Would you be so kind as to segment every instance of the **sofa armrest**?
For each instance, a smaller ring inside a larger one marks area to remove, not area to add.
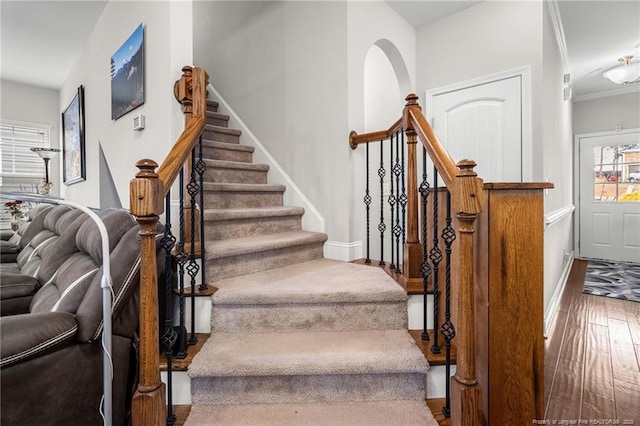
[[[57,349],[65,346],[74,340],[78,326],[74,315],[66,312],[45,312],[0,317],[0,369]]]
[[[12,237],[14,233],[12,230],[4,229],[2,230],[0,230],[0,240],[3,241],[7,241]]]
[[[0,300],[4,300],[26,296],[33,295],[40,286],[39,281],[34,277],[28,275],[14,274],[2,274],[0,285]]]

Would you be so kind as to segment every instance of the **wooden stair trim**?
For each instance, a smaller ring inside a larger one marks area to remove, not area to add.
[[[434,339],[434,329],[427,329],[430,341],[423,341],[421,336],[422,334],[422,330],[409,330],[409,334],[413,337],[417,345],[420,349],[431,366],[435,366],[446,365],[445,350],[444,346],[445,342],[444,337],[440,334],[438,342],[441,349],[441,354],[433,354],[431,351],[431,345]],[[457,361],[457,352],[456,347],[452,342],[451,353],[451,365],[455,365]]]
[[[199,353],[203,346],[210,336],[210,333],[196,333],[197,338],[198,342],[194,345],[188,345],[187,356],[183,359],[172,358],[172,371],[187,371],[192,362],[195,355]],[[167,371],[167,362],[165,353],[161,351],[160,358],[160,371]]]

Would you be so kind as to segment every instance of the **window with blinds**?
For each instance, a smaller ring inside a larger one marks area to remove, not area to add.
[[[19,125],[0,123],[0,185],[3,191],[38,192],[44,180],[44,162],[37,154],[31,151],[31,147],[50,147],[50,128],[25,125]],[[1,227],[7,229],[10,225],[10,216],[4,207],[4,203],[8,200],[2,200],[2,210],[0,216]]]

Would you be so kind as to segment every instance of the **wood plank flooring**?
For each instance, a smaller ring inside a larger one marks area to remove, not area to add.
[[[575,424],[631,424],[640,425],[640,303],[589,295],[582,293],[587,261],[576,259],[559,305],[558,313],[545,345],[545,419],[552,420],[583,420]]]

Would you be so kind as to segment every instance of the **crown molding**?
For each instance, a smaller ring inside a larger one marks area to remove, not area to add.
[[[566,70],[570,71],[568,59],[568,55],[565,36],[561,18],[558,4],[558,0],[546,0],[549,7],[548,8],[553,25],[554,31],[559,49],[562,61],[564,66]]]

